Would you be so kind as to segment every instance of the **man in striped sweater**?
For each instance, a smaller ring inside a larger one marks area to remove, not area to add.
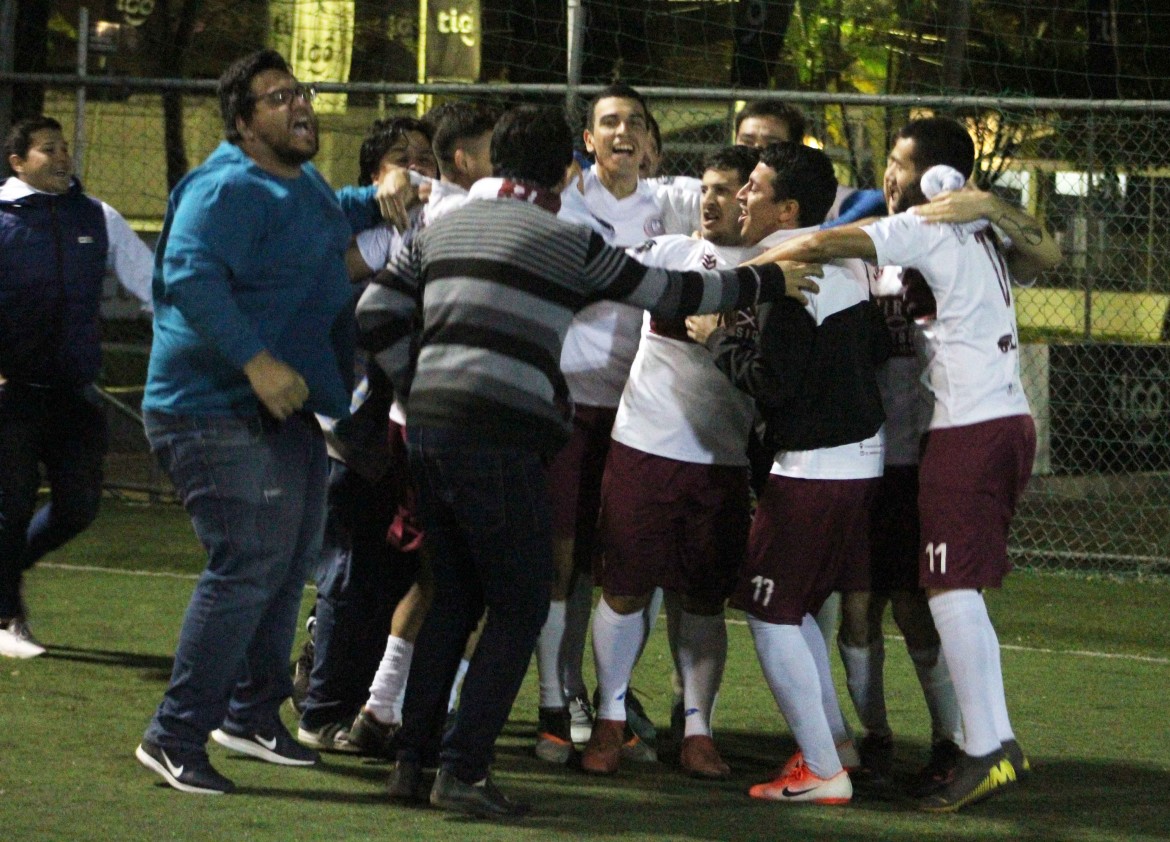
[[[559,363],[561,346],[574,313],[600,299],[620,300],[663,317],[738,309],[785,294],[786,278],[778,265],[702,272],[674,272],[644,267],[588,229],[556,219],[560,193],[571,158],[571,134],[560,110],[525,107],[507,113],[497,125],[490,145],[495,178],[481,180],[472,189],[469,203],[431,225],[371,286],[357,308],[363,339],[408,405],[408,450],[419,486],[421,516],[435,551],[435,597],[417,640],[399,734],[398,762],[389,782],[391,796],[411,799],[421,794],[422,766],[433,760],[446,710],[446,694],[467,638],[486,608],[487,620],[469,669],[454,726],[442,736],[439,774],[429,794],[432,805],[486,817],[523,815],[529,808],[500,794],[489,778],[494,742],[505,724],[547,614],[553,569],[549,495],[544,464],[567,440],[573,409]],[[795,277],[788,285],[794,295],[816,285]]]

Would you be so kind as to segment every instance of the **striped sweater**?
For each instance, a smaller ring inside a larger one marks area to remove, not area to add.
[[[566,442],[571,425],[572,406],[559,364],[562,343],[574,314],[588,304],[607,298],[647,309],[658,318],[741,309],[784,293],[782,270],[773,265],[717,271],[677,272],[643,266],[587,228],[569,224],[531,202],[499,196],[501,181],[487,178],[473,187],[470,201],[425,229],[367,289],[357,307],[361,341],[393,381],[399,399],[405,399],[411,425],[453,428],[472,433],[488,443],[525,447],[550,455]]]

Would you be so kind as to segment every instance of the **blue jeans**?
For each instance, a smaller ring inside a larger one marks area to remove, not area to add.
[[[144,737],[179,754],[202,752],[209,732],[222,725],[271,733],[280,705],[292,692],[288,666],[306,576],[320,553],[324,520],[327,459],[323,438],[314,417],[301,412],[282,423],[266,423],[259,418],[179,416],[147,411],[144,415],[151,448],[174,484],[208,556],[206,568],[195,587],[181,627],[171,681]]]
[[[445,717],[449,690],[468,638],[487,609],[487,619],[467,673],[454,726],[443,735],[439,758],[460,780],[470,783],[486,777],[494,755],[494,743],[504,727],[547,615],[553,576],[551,514],[546,475],[539,454],[531,450],[487,444],[475,436],[449,429],[407,427],[411,471],[419,488],[419,507],[433,564],[435,597],[416,641],[399,734],[400,759],[427,761],[434,755],[434,742]]]
[[[303,728],[315,731],[333,722],[349,724],[368,698],[370,686],[384,652],[393,614],[397,605],[413,584],[418,571],[417,553],[404,553],[387,544],[387,531],[393,519],[398,501],[392,476],[374,484],[339,461],[331,460],[324,551],[327,562],[316,601],[315,650],[308,692],[300,721]]]
[[[59,547],[88,527],[97,515],[101,497],[103,460],[108,440],[105,414],[93,387],[73,389],[45,388],[9,382],[0,385],[0,617],[7,618],[25,613],[21,593],[22,573],[47,553]],[[51,490],[49,503],[36,510],[42,463]]]

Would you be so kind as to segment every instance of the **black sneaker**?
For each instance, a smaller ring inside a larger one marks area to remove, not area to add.
[[[861,740],[858,747],[862,768],[878,778],[887,779],[892,772],[894,753],[894,743],[892,734],[867,733]]]
[[[315,750],[320,751],[356,754],[361,751],[350,742],[348,728],[345,723],[330,722],[316,729],[298,726],[297,739],[301,744]]]
[[[921,810],[935,813],[954,812],[964,807],[986,799],[1016,785],[1017,775],[1012,763],[1002,748],[981,757],[974,757],[964,754],[961,758],[950,781],[939,791],[921,800],[918,805]]]
[[[1023,783],[1031,777],[1032,769],[1030,761],[1017,740],[1013,738],[1002,743],[1002,748],[1015,769],[1018,783]]]
[[[629,726],[642,742],[652,747],[656,747],[658,731],[631,687],[627,692],[625,702],[627,717],[627,722]]]
[[[309,766],[318,762],[319,756],[317,752],[298,743],[281,724],[267,727],[267,734],[225,726],[211,732],[211,737],[219,744],[229,749],[269,762],[281,765],[298,766]]]
[[[514,801],[506,797],[495,785],[490,775],[478,784],[469,784],[460,780],[446,767],[441,766],[429,796],[431,805],[441,809],[468,814],[483,818],[520,818],[530,812],[530,805]]]
[[[369,756],[388,758],[393,758],[396,753],[396,745],[395,736],[399,726],[391,723],[382,723],[364,709],[358,713],[349,729],[347,739],[353,751]]]
[[[177,757],[173,758],[161,747],[144,739],[135,752],[135,756],[142,765],[159,775],[169,785],[179,791],[196,794],[218,795],[234,792],[235,786],[233,782],[220,774],[213,768],[205,755]]]
[[[423,785],[423,767],[419,762],[408,760],[398,760],[391,772],[386,784],[387,792],[390,798],[401,801],[426,801],[426,795]]]
[[[916,773],[910,784],[909,793],[913,798],[924,798],[939,792],[950,782],[954,775],[959,762],[964,755],[961,749],[950,739],[941,739],[932,743],[930,757],[926,765]]]

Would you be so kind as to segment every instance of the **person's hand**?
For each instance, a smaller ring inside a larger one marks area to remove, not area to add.
[[[394,227],[400,231],[404,231],[409,226],[408,208],[418,200],[417,192],[410,182],[408,170],[400,167],[392,167],[385,172],[378,183],[375,199],[378,203],[382,216]]]
[[[804,295],[805,291],[813,293],[819,292],[819,285],[811,278],[824,276],[822,265],[802,262],[781,260],[777,263],[784,272],[785,282],[785,292],[787,296],[792,298],[803,305],[808,303],[808,298]]]
[[[705,344],[710,335],[716,330],[719,325],[720,316],[716,314],[707,314],[703,315],[695,315],[687,317],[685,321],[689,338],[700,344]]]
[[[990,219],[995,212],[997,199],[992,193],[980,190],[969,183],[961,190],[941,192],[928,203],[911,208],[910,212],[930,223],[945,223],[960,224],[972,222],[979,219]]]
[[[266,350],[260,352],[244,365],[243,370],[253,390],[266,409],[277,419],[282,421],[303,407],[309,395],[309,390],[304,380],[297,371],[274,357]]]

